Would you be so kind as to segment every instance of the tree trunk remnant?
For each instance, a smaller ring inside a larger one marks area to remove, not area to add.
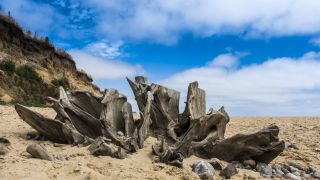
[[[134,82],[127,78],[136,100],[139,110],[140,118],[136,120],[133,119],[132,107],[125,96],[114,89],[106,89],[103,97],[98,97],[86,91],[74,91],[66,93],[61,87],[59,99],[49,98],[53,108],[58,113],[55,119],[47,118],[19,104],[15,106],[16,110],[20,117],[42,135],[55,142],[79,145],[91,145],[88,149],[92,155],[98,156],[104,155],[122,159],[130,153],[144,147],[145,140],[150,136],[156,136],[161,141],[152,147],[153,152],[161,162],[180,167],[183,167],[183,159],[191,155],[195,155],[202,158],[218,158],[229,162],[234,161],[241,161],[252,159],[258,162],[269,163],[284,150],[284,142],[278,139],[279,128],[274,124],[255,133],[247,134],[239,134],[225,139],[226,124],[231,120],[228,114],[222,106],[217,112],[211,108],[206,114],[206,106],[205,91],[201,89],[196,81],[189,84],[185,110],[179,115],[179,108],[180,92],[157,84],[149,85],[146,77],[137,76]]]
[[[103,106],[101,102],[101,98],[94,95],[88,92],[84,91],[69,91],[71,92],[67,94],[67,96],[70,102],[89,114],[98,119],[100,118],[100,114]]]
[[[122,107],[121,109],[122,117],[123,121],[124,119],[125,129],[125,135],[127,138],[132,137],[133,137],[135,132],[135,128],[136,128],[134,123],[135,123],[133,118],[132,107],[130,103],[126,102],[125,102]]]
[[[127,79],[134,94],[139,108],[140,112],[144,112],[146,108],[147,103],[149,94],[151,94],[153,98],[151,105],[150,113],[151,117],[151,124],[150,128],[151,128],[154,134],[169,136],[172,140],[176,140],[176,136],[174,132],[174,127],[178,121],[179,111],[179,105],[180,93],[174,90],[155,84],[147,85],[147,78],[139,76],[135,78],[135,82],[131,81],[128,77]]]
[[[187,97],[186,106],[184,111],[181,116],[182,116],[180,124],[182,124],[191,123],[187,121],[189,121],[193,119],[197,119],[205,115],[206,113],[206,104],[205,91],[202,89],[198,88],[198,82],[196,81],[189,84]],[[188,122],[183,122],[183,120],[186,121]]]
[[[124,95],[120,94],[117,90],[113,89],[107,89],[105,92],[104,97],[101,102],[103,106],[101,114],[100,119],[102,122],[110,124],[111,127],[118,131],[124,132],[125,130],[125,123],[123,118],[122,109],[123,106],[127,99]]]
[[[136,102],[137,102],[138,107],[141,113],[144,110],[147,102],[148,96],[148,92],[150,88],[148,85],[148,81],[146,77],[141,76],[137,76],[136,78],[135,76],[135,82],[134,82],[127,77],[128,78],[126,78],[134,94]]]
[[[137,132],[138,144],[140,148],[143,148],[144,146],[144,141],[150,134],[151,115],[150,113],[151,109],[151,97],[149,96],[147,100],[147,102],[143,114],[141,111],[140,113],[140,117],[141,117],[137,125]]]

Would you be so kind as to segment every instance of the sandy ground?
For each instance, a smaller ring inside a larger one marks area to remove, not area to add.
[[[114,180],[121,179],[197,179],[197,176],[191,170],[190,165],[198,159],[197,157],[191,157],[185,160],[183,169],[165,165],[160,163],[154,163],[151,153],[151,145],[156,142],[154,138],[149,138],[146,142],[146,147],[134,154],[130,155],[128,159],[122,160],[115,159],[108,157],[94,157],[90,155],[86,148],[72,147],[68,144],[61,147],[55,147],[54,144],[48,141],[34,141],[26,140],[25,134],[34,130],[20,119],[12,106],[0,106],[0,137],[5,137],[11,141],[13,149],[10,153],[3,157],[0,156],[0,179],[110,179]],[[226,137],[239,133],[246,133],[253,132],[263,127],[273,123],[281,127],[280,138],[299,145],[299,150],[289,149],[285,150],[280,156],[275,159],[272,163],[283,163],[287,161],[295,161],[307,166],[311,166],[320,168],[320,117],[232,117],[230,122],[227,127]],[[67,155],[70,159],[66,161],[46,161],[31,158],[25,150],[28,144],[41,143],[45,145],[49,152],[55,155]],[[251,171],[242,169],[231,179],[263,179],[258,173]],[[50,117],[54,117],[55,113],[53,110],[46,108],[32,108]],[[219,172],[215,171],[215,176],[217,180]]]

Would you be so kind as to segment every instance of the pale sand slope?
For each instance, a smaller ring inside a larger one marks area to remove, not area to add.
[[[197,157],[192,157],[185,160],[183,169],[165,165],[160,163],[153,163],[153,158],[151,154],[151,145],[156,142],[154,138],[150,138],[146,141],[145,148],[132,155],[128,158],[124,160],[120,160],[107,157],[94,157],[90,155],[86,148],[71,147],[70,145],[64,145],[61,147],[54,147],[52,142],[46,141],[30,141],[25,139],[26,133],[34,130],[20,119],[12,106],[0,106],[0,137],[4,136],[12,142],[13,150],[7,155],[0,158],[0,179],[114,179],[163,179],[167,180],[172,179],[197,179],[197,177],[191,170],[190,165],[198,159]],[[320,117],[292,117],[288,118],[284,117],[233,117],[227,127],[226,136],[229,137],[235,134],[240,133],[254,132],[262,127],[275,123],[281,128],[280,134],[280,138],[299,145],[299,150],[288,149],[271,163],[282,163],[289,160],[299,162],[305,165],[320,168]],[[43,143],[51,154],[59,155],[58,154],[70,156],[70,160],[66,161],[45,161],[31,158],[25,151],[27,145],[33,143]],[[258,173],[247,170],[240,170],[239,174],[233,177],[233,179],[246,179],[250,176],[252,178],[263,179]],[[50,117],[54,117],[55,112],[48,108],[32,108]],[[217,170],[215,173],[216,179],[219,179]]]

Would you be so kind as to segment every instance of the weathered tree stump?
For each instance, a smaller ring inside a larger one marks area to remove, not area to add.
[[[57,114],[55,119],[47,118],[19,104],[15,106],[17,112],[23,120],[51,141],[76,145],[90,145],[89,150],[91,154],[97,156],[104,155],[122,159],[126,157],[128,153],[134,152],[144,147],[144,140],[150,136],[154,136],[162,140],[152,147],[153,153],[158,157],[160,162],[180,167],[183,167],[183,159],[191,155],[209,159],[216,158],[227,161],[242,161],[251,159],[257,162],[269,163],[284,150],[284,142],[278,140],[279,127],[273,125],[251,134],[239,134],[225,139],[226,124],[231,120],[223,107],[216,111],[211,109],[206,114],[206,106],[205,91],[199,88],[198,82],[193,82],[189,84],[185,110],[179,115],[179,108],[180,92],[171,89],[157,84],[149,85],[146,77],[137,76],[134,82],[127,78],[138,105],[140,117],[137,121],[133,119],[132,107],[125,96],[114,89],[106,89],[102,98],[85,91],[72,91],[67,93],[60,87],[60,99],[48,98]]]
[[[198,87],[198,82],[193,82],[189,84],[187,97],[186,106],[184,111],[180,116],[180,125],[185,126],[189,125],[191,120],[200,118],[206,114],[206,104],[205,91],[199,88]]]

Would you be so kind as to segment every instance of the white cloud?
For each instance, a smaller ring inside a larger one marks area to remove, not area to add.
[[[238,69],[232,69],[223,67],[207,65],[199,68],[193,68],[176,74],[160,82],[162,84],[182,92],[182,101],[185,99],[188,83],[194,81],[199,81],[200,87],[206,90],[207,96],[207,105],[217,107],[225,105],[228,111],[235,115],[319,115],[320,113],[320,58],[320,53],[310,52],[297,59],[287,57],[270,59],[261,64],[254,64]],[[223,54],[207,64],[214,64],[221,61],[221,57],[229,57],[224,59],[228,61],[231,59],[238,59],[238,57],[232,54]]]
[[[77,67],[84,70],[90,74],[94,79],[95,80],[108,80],[123,79],[127,76],[133,76],[139,74],[144,74],[144,72],[143,68],[139,65],[134,65],[134,66],[124,62],[120,61],[110,60],[102,57],[96,56],[95,56],[84,51],[76,50],[71,50],[67,52],[70,53],[76,62]]]
[[[238,58],[238,57],[234,55],[230,54],[222,54],[218,56],[208,63],[206,64],[211,67],[229,68],[233,68],[237,67],[238,63],[239,65]]]
[[[121,41],[111,42],[111,43],[104,41],[100,41],[102,42],[95,42],[87,45],[84,49],[84,50],[96,55],[101,56],[106,58],[111,59],[119,58],[122,54],[122,52],[121,47],[123,46],[123,42]]]
[[[295,35],[306,34],[314,34],[320,32],[320,13],[319,9],[320,5],[320,1],[312,0],[254,0],[186,0],[111,0],[107,1],[91,0],[82,0],[83,5],[95,9],[99,15],[97,21],[99,31],[111,38],[117,37],[121,39],[128,38],[141,40],[150,39],[162,43],[175,43],[183,33],[190,32],[197,36],[209,36],[219,34],[245,34],[249,36],[261,37]]]
[[[296,35],[316,35],[320,33],[320,11],[318,10],[320,6],[320,1],[312,0],[242,0],[154,0],[110,0],[106,1],[96,0],[71,0],[67,2],[64,0],[56,0],[50,3],[66,8],[70,11],[68,17],[50,5],[40,1],[24,0],[1,0],[0,4],[4,10],[11,10],[15,18],[27,28],[36,31],[56,31],[59,29],[58,35],[66,37],[75,36],[92,36],[103,37],[109,40],[115,41],[120,39],[125,40],[151,40],[160,43],[171,44],[176,43],[183,34],[190,33],[196,36],[205,37],[216,35],[227,34],[239,35],[247,37],[262,38]],[[68,33],[70,29],[72,32]]]

